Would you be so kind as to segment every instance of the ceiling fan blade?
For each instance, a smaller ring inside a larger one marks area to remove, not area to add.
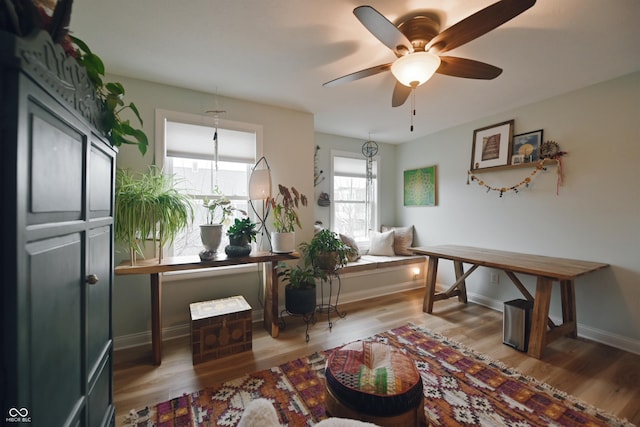
[[[425,48],[428,52],[431,48],[433,53],[442,53],[453,49],[471,41],[485,34],[517,16],[534,5],[537,0],[502,0],[479,11],[446,29],[432,39]]]
[[[397,107],[403,105],[408,98],[411,93],[412,88],[404,85],[397,81],[396,82],[393,92],[392,99],[392,107]]]
[[[354,81],[359,79],[377,74],[390,70],[391,64],[393,63],[386,63],[388,64],[383,64],[362,70],[340,77],[330,81],[323,84],[324,87],[333,87],[342,84]]]
[[[377,38],[384,44],[391,49],[399,56],[413,52],[413,47],[409,39],[390,21],[376,10],[370,6],[360,6],[355,8],[353,12],[362,24]]]
[[[502,69],[489,64],[469,59],[446,56],[441,56],[441,65],[436,71],[436,73],[457,77],[488,80],[496,78],[502,73]]]

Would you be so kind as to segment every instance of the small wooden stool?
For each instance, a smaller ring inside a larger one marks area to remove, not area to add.
[[[413,361],[403,353],[385,344],[365,341],[349,344],[333,352],[328,359],[325,371],[326,384],[325,403],[325,411],[328,416],[356,419],[387,427],[425,426],[423,384],[419,373]]]

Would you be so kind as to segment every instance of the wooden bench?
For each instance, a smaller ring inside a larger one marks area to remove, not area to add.
[[[427,257],[422,255],[408,256],[390,256],[368,255],[363,255],[356,261],[350,262],[338,271],[341,276],[351,273],[369,271],[385,268],[416,264],[421,264],[422,268],[426,267]]]

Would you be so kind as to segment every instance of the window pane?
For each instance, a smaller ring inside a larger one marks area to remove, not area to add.
[[[374,214],[376,210],[376,172],[377,162],[373,162],[373,178],[370,187],[367,189],[366,172],[366,161],[360,158],[335,157],[334,160],[333,195],[333,231],[351,236],[358,240],[367,240],[369,228],[375,227],[376,221]]]
[[[192,195],[213,195],[216,185],[221,192],[231,198],[248,198],[248,177],[253,163],[248,163],[226,162],[218,161],[218,171],[215,170],[215,163],[211,161],[195,159],[172,157],[173,173],[183,181],[180,185],[180,189]]]
[[[173,174],[179,182],[178,188],[194,197],[192,204],[194,212],[194,221],[187,229],[182,231],[174,242],[172,249],[172,256],[195,255],[204,249],[201,242],[199,225],[207,222],[206,215],[207,211],[203,206],[204,199],[213,197],[216,185],[222,193],[231,200],[231,204],[236,210],[231,218],[227,218],[219,250],[223,249],[229,242],[225,233],[233,218],[242,216],[242,212],[248,212],[249,207],[247,198],[248,190],[247,185],[252,163],[223,162],[219,160],[217,172],[213,161],[175,157],[170,157],[168,163],[172,165]]]

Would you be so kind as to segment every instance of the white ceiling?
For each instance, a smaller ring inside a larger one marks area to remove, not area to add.
[[[107,72],[211,93],[258,102],[314,113],[316,131],[389,143],[398,143],[586,86],[640,70],[640,0],[540,0],[526,12],[489,33],[447,54],[486,62],[504,69],[496,80],[487,81],[456,78],[437,74],[416,91],[415,131],[410,132],[410,101],[397,108],[390,107],[394,80],[389,72],[331,88],[324,88],[323,83],[348,73],[395,60],[394,54],[362,26],[351,11],[357,6],[368,3],[392,21],[416,9],[436,11],[441,18],[442,30],[490,4],[495,0],[372,0],[367,3],[355,0],[81,0],[74,3],[70,28],[74,35],[84,40],[105,62]]]

